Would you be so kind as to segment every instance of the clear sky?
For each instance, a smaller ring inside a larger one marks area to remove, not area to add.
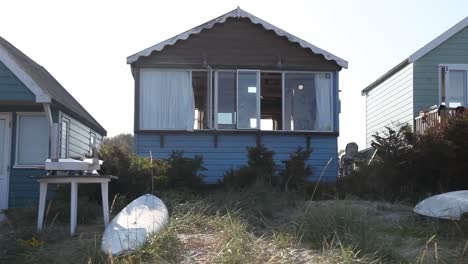
[[[383,1],[372,0],[274,1],[234,0],[198,1],[118,1],[83,0],[77,1],[48,1],[0,0],[0,35],[10,42],[48,70],[107,130],[110,136],[125,132],[133,132],[133,80],[126,57],[232,10],[238,6],[260,18],[348,61],[350,67],[341,71],[340,79],[342,110],[340,118],[340,130],[339,147],[344,148],[345,144],[351,141],[357,142],[361,148],[365,146],[365,102],[359,91],[392,67],[468,15],[468,1],[401,0]]]

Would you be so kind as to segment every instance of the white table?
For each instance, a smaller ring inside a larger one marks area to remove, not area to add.
[[[105,227],[109,222],[109,213],[108,190],[108,183],[113,179],[117,179],[117,177],[108,175],[102,175],[64,176],[60,176],[45,176],[33,177],[40,183],[40,193],[38,215],[37,230],[38,232],[42,231],[43,226],[45,206],[47,191],[47,184],[71,184],[71,199],[70,230],[70,234],[74,236],[77,223],[77,204],[78,184],[84,184],[97,183],[101,184],[102,202],[104,221]]]

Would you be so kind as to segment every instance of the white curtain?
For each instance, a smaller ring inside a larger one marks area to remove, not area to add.
[[[162,71],[150,69],[141,69],[140,74],[140,129],[147,130],[172,129],[183,130],[193,130],[194,120],[194,97],[191,79],[191,75],[189,71]]]
[[[316,116],[316,129],[320,131],[332,131],[332,116],[331,101],[332,97],[331,92],[331,78],[330,74],[325,73],[323,74],[316,74],[315,78],[316,102],[317,109]]]

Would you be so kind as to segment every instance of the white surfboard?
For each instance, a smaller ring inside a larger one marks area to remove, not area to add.
[[[463,214],[468,212],[468,193],[467,189],[462,191],[457,191],[445,193],[429,197],[430,198],[425,199],[416,205],[413,211],[421,215],[445,219],[454,220],[460,220]]]
[[[102,240],[102,249],[105,253],[109,253],[113,255],[118,255],[127,251],[131,251],[137,249],[143,245],[149,235],[159,232],[168,221],[169,218],[167,209],[164,203],[157,197],[150,194],[146,194],[133,201],[124,208],[109,224],[106,228]]]

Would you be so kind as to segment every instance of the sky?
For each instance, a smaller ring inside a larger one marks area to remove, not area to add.
[[[357,142],[361,149],[365,147],[365,100],[360,91],[391,68],[468,15],[468,1],[464,0],[394,0],[390,1],[362,0],[257,1],[253,0],[177,1],[150,1],[136,0],[130,1],[108,0],[52,1],[0,0],[0,35],[48,70],[108,131],[109,136],[133,132],[133,109],[134,83],[126,58],[133,54],[228,12],[238,7],[349,62],[349,68],[340,72],[341,103],[339,149],[343,149],[348,142]]]

